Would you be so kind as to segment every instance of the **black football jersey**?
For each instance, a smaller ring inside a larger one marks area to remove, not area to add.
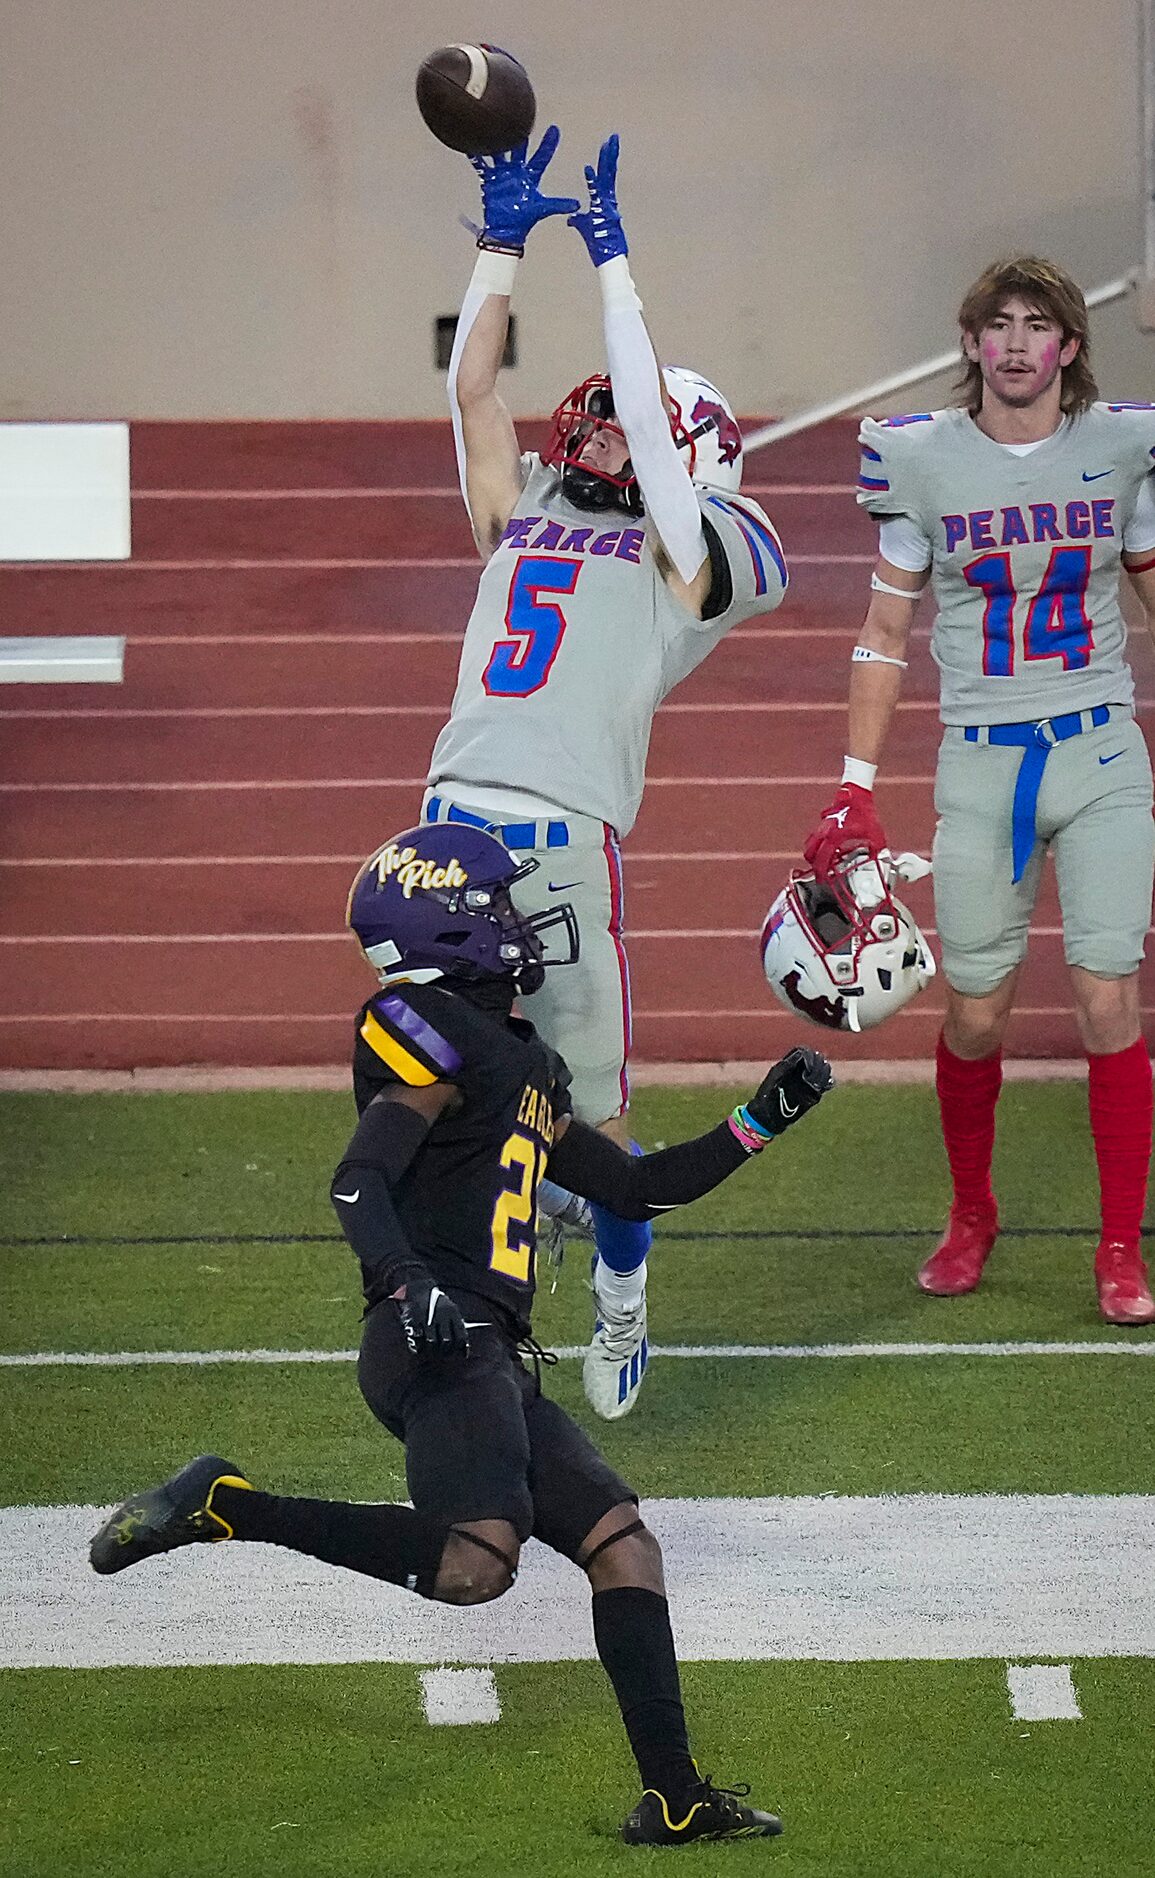
[[[455,1085],[463,1099],[460,1109],[437,1120],[393,1195],[397,1213],[412,1248],[445,1289],[471,1290],[508,1311],[519,1335],[527,1332],[535,1281],[537,1194],[560,1116],[570,1114],[569,1070],[526,1020],[484,1012],[438,982],[400,984],[379,991],[357,1014],[353,1064],[355,1098],[359,1114],[381,1090],[398,1085],[421,1087],[441,1081]],[[369,1303],[378,1301],[370,1284],[365,1285]]]

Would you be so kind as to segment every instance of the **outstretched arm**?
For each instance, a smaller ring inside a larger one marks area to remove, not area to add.
[[[529,230],[549,215],[568,214],[578,206],[574,199],[543,197],[538,186],[559,142],[557,127],[549,127],[531,159],[526,144],[489,159],[471,158],[481,182],[484,227],[478,232],[479,256],[458,320],[448,373],[448,389],[461,487],[478,549],[484,559],[492,553],[517,503],[522,483],[520,453],[512,419],[496,388],[508,330],[509,306],[516,270]]]
[[[615,133],[602,144],[597,169],[585,168],[590,207],[569,220],[582,236],[597,272],[602,295],[604,331],[615,413],[625,435],[659,558],[684,604],[699,615],[711,583],[711,568],[697,495],[672,434],[664,384],[628,265],[628,248],[615,195],[619,140]]]
[[[623,1150],[605,1134],[570,1119],[549,1156],[549,1178],[629,1219],[645,1220],[706,1195],[818,1103],[834,1082],[828,1060],[810,1048],[796,1048],[772,1068],[755,1094],[709,1133],[650,1155],[634,1156]]]

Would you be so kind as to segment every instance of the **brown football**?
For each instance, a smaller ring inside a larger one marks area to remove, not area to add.
[[[416,98],[423,121],[438,139],[452,149],[471,155],[489,155],[508,150],[529,136],[534,124],[536,105],[533,89],[524,67],[508,53],[490,45],[448,45],[433,52],[421,63],[416,80]]]

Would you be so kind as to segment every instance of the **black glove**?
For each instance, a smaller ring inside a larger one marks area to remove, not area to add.
[[[745,1104],[746,1111],[753,1121],[772,1135],[777,1136],[817,1105],[823,1095],[833,1087],[834,1078],[830,1063],[817,1051],[808,1047],[795,1047],[770,1070],[754,1095]]]
[[[398,1310],[408,1348],[414,1357],[438,1359],[467,1356],[469,1347],[466,1325],[456,1304],[438,1285],[423,1265],[413,1261],[396,1266],[389,1274],[390,1298]]]

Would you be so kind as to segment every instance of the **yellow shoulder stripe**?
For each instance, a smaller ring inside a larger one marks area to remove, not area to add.
[[[429,1086],[438,1080],[436,1074],[430,1071],[378,1022],[371,1012],[367,1012],[359,1033],[373,1051],[409,1086]]]

